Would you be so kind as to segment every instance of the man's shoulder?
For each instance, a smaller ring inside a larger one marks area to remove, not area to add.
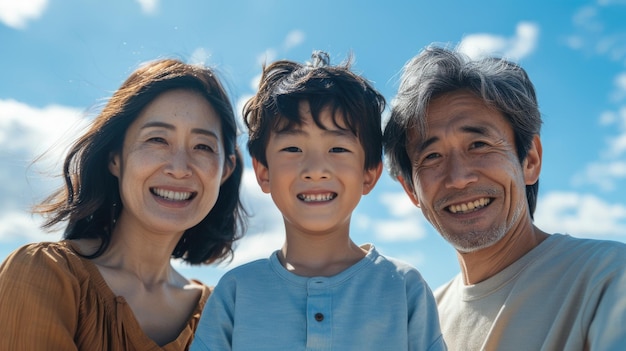
[[[592,259],[606,259],[612,257],[626,261],[626,243],[612,240],[605,240],[590,238],[575,237],[564,234],[551,234],[553,245],[551,249],[554,253],[565,254],[578,255],[581,257],[586,257]]]

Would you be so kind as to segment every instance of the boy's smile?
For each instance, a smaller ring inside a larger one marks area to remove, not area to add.
[[[331,192],[332,193],[327,193],[305,194],[307,193],[299,194],[297,196],[298,198],[305,202],[326,202],[332,200],[337,197],[337,193]]]

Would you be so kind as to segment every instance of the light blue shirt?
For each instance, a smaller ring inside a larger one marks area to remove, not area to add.
[[[292,274],[281,265],[275,252],[267,259],[258,260],[238,267],[226,273],[219,282],[204,308],[191,349],[192,351],[207,350],[342,350],[447,350],[441,334],[435,301],[430,289],[415,268],[405,263],[381,255],[369,244],[369,252],[363,259],[337,275],[330,277],[305,277]]]

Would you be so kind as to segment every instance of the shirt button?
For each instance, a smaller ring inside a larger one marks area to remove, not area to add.
[[[324,320],[324,315],[321,313],[316,313],[314,316],[315,320],[319,322],[320,322]]]

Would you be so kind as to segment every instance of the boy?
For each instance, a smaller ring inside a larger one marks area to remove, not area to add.
[[[258,260],[238,267],[225,274],[215,289],[204,310],[191,350],[445,350],[434,299],[430,290],[416,269],[404,263],[380,255],[372,245],[357,246],[349,237],[350,218],[361,197],[372,190],[382,172],[382,144],[381,115],[386,101],[368,82],[350,71],[349,62],[342,66],[328,66],[329,58],[325,52],[313,52],[313,63],[303,65],[289,61],[277,61],[264,69],[258,92],[244,107],[244,119],[249,131],[248,147],[258,182],[264,192],[269,193],[283,215],[286,235],[284,245],[267,259]]]

